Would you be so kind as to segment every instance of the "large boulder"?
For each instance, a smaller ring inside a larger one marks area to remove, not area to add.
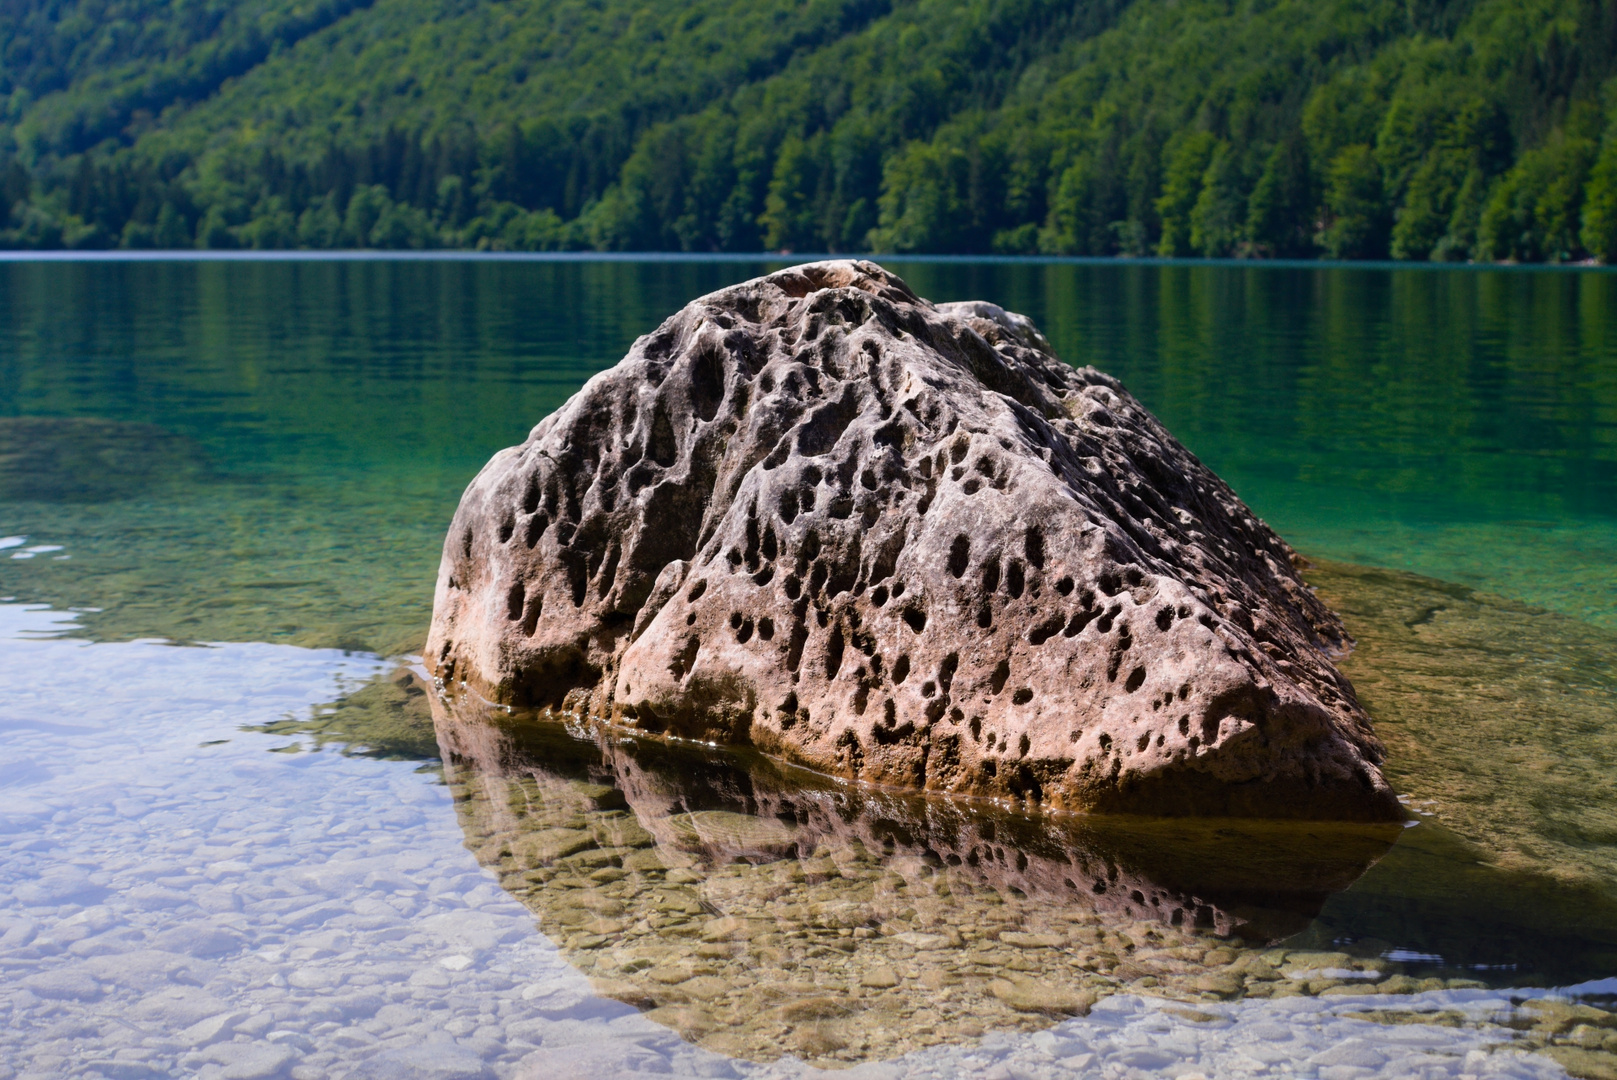
[[[1331,657],[1348,643],[1340,622],[1299,579],[1296,554],[1108,375],[1063,364],[1028,320],[986,303],[931,305],[872,262],[826,262],[788,269],[693,300],[534,429],[525,443],[498,453],[465,491],[445,544],[426,659],[441,681],[510,705],[560,710],[695,740],[745,744],[836,776],[1084,811],[1391,820],[1402,812],[1379,768],[1383,750]]]

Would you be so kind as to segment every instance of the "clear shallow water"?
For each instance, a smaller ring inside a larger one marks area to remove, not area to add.
[[[0,597],[76,610],[68,639],[6,645],[1,793],[16,844],[3,864],[17,885],[0,964],[45,980],[14,995],[8,1028],[26,1032],[0,1060],[17,1072],[234,1073],[280,1069],[332,1076],[373,1058],[399,1076],[424,1063],[376,1056],[445,1034],[494,1073],[547,1075],[753,1069],[688,1045],[629,1007],[591,996],[563,928],[548,931],[462,846],[479,842],[434,774],[409,761],[265,751],[355,735],[332,718],[369,708],[364,739],[397,760],[433,753],[432,740],[401,720],[390,674],[372,658],[411,652],[425,628],[442,529],[467,478],[685,300],[776,263],[282,263],[0,264]],[[1116,373],[1291,542],[1325,564],[1315,578],[1362,642],[1348,667],[1389,745],[1398,786],[1429,816],[1351,888],[1331,898],[1291,947],[1398,956],[1413,977],[1476,977],[1494,986],[1555,986],[1617,974],[1617,715],[1617,360],[1617,277],[1593,274],[922,264],[893,267],[934,300],[990,298],[1038,319],[1064,357]],[[1391,1074],[1555,1068],[1546,1058],[1464,1054],[1509,1037],[1500,1027],[1421,1035],[1440,1060],[1418,1066],[1386,1053],[1414,1028],[1343,1019],[1335,998],[1197,1004],[1216,1020],[1190,1021],[1122,992],[1046,1036],[989,1030],[985,1047],[925,1048],[906,1070],[1098,1072],[1179,1065],[1218,1074],[1359,1067]],[[179,941],[219,917],[225,934],[200,986],[222,1010],[261,1017],[198,1050],[176,1044],[180,1015],[137,1010],[173,980]],[[1482,990],[1381,996],[1430,1009],[1465,999],[1475,1018],[1501,1015],[1509,1000]],[[1354,1037],[1379,1046],[1379,1065],[1314,1058]],[[512,934],[459,945],[451,929],[487,916]],[[222,915],[196,900],[223,881],[241,903]],[[141,638],[234,643],[201,650],[130,641]],[[599,1043],[621,1029],[652,1058]],[[83,967],[118,951],[159,957]],[[409,883],[366,883],[389,864]],[[9,638],[50,617],[14,616]],[[552,991],[583,1012],[547,1013]],[[1148,1044],[1172,1061],[1126,1057]]]

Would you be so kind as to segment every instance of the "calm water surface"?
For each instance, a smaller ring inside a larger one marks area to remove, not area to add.
[[[1512,1004],[1567,986],[1598,1004],[1617,987],[1617,276],[1598,274],[894,262],[891,267],[932,300],[988,299],[1033,316],[1065,359],[1110,370],[1317,567],[1314,579],[1361,643],[1347,667],[1391,749],[1393,778],[1421,819],[1396,841],[1334,863],[1280,858],[1279,842],[1225,837],[1212,860],[1106,829],[1056,837],[1021,823],[798,789],[757,762],[672,766],[654,751],[489,723],[441,764],[428,698],[404,661],[424,636],[442,532],[469,477],[664,317],[692,298],[780,263],[238,262],[0,264],[0,809],[0,1075],[417,1076],[799,1075],[825,1065],[895,1075],[1555,1075],[1609,1049],[1601,1022],[1543,1024]],[[1185,902],[1201,928],[1042,889],[1039,867],[1091,861]],[[928,859],[942,829],[1020,864],[1019,879]],[[1024,1007],[1027,992],[1060,985],[1109,993],[1087,1018]],[[713,919],[767,921],[778,939],[703,929]],[[800,1005],[830,995],[865,1003],[856,1010]],[[1260,986],[1247,955],[1274,961]]]

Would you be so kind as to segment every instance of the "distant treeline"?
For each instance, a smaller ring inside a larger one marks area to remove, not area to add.
[[[140,66],[138,42],[101,67],[83,41],[55,42],[56,67],[2,52],[10,120],[0,134],[0,245],[16,248],[473,248],[497,250],[878,251],[1555,261],[1617,257],[1617,0],[965,0],[696,2],[652,18],[621,0],[586,2],[403,0],[395,6],[328,5],[298,17],[262,15],[249,34],[224,14],[163,37],[164,60]],[[94,85],[127,85],[92,117],[85,118]]]

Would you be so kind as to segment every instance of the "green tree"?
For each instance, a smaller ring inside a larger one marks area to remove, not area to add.
[[[1157,253],[1169,257],[1186,255],[1192,252],[1191,215],[1201,194],[1202,182],[1220,141],[1208,131],[1194,130],[1182,133],[1169,143],[1162,192],[1155,207],[1161,222],[1161,233]]]
[[[1270,155],[1249,199],[1245,233],[1250,251],[1259,256],[1296,258],[1305,257],[1314,251],[1314,227],[1318,196],[1306,142],[1300,132],[1296,132],[1276,146]]]
[[[1592,256],[1609,265],[1617,260],[1617,138],[1608,135],[1591,170],[1585,191],[1580,238],[1584,247]]]
[[[1233,148],[1226,142],[1220,141],[1214,150],[1200,184],[1200,189],[1189,215],[1189,244],[1192,250],[1206,257],[1219,257],[1231,255],[1242,238],[1246,211],[1246,199],[1242,192],[1242,182]]]
[[[1371,147],[1362,143],[1343,148],[1331,162],[1327,171],[1324,200],[1326,222],[1321,239],[1322,245],[1333,259],[1385,258],[1387,251],[1390,212],[1386,206],[1380,166]]]

